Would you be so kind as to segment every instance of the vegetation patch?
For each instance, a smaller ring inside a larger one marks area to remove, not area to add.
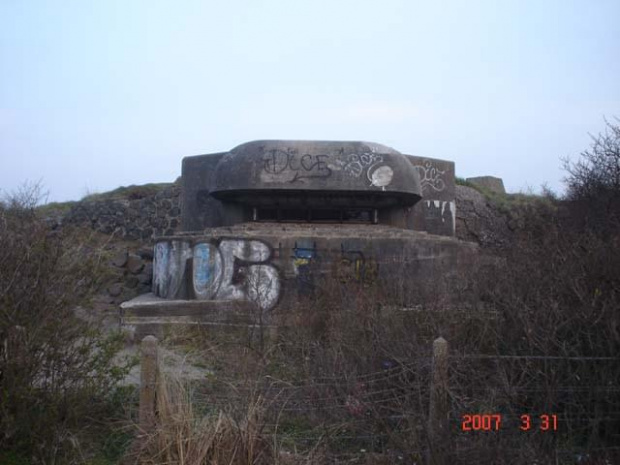
[[[95,193],[89,194],[82,198],[81,201],[88,202],[110,200],[135,200],[153,196],[164,189],[173,185],[172,183],[149,183],[151,184],[138,185],[122,186],[111,191],[100,193]]]

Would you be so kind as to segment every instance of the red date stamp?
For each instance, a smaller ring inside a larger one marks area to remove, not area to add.
[[[462,431],[499,431],[505,426],[501,414],[464,414],[462,417],[461,427]],[[518,427],[522,432],[534,430],[541,431],[558,431],[558,419],[556,414],[543,414],[535,416],[528,414],[523,414],[519,416],[519,423]]]

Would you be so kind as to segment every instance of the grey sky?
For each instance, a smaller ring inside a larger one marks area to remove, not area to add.
[[[560,156],[575,156],[589,145],[589,134],[604,130],[603,116],[620,116],[620,0],[538,1],[289,0],[217,1],[89,0],[70,1],[0,0],[0,189],[10,191],[26,180],[42,179],[53,200],[78,199],[88,191],[104,191],[122,185],[172,181],[179,176],[182,156],[222,151],[254,139],[313,139],[366,140],[385,144],[405,153],[455,160],[458,176],[493,175],[502,176],[509,190],[537,188],[546,181],[554,189],[561,188]]]

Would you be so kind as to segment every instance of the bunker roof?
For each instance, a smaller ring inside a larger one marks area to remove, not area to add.
[[[214,184],[210,192],[214,197],[223,200],[234,200],[246,203],[251,201],[253,195],[261,196],[269,192],[275,195],[302,193],[309,195],[323,193],[340,194],[347,197],[358,194],[371,195],[378,199],[382,197],[391,204],[414,205],[421,197],[421,191],[419,175],[406,156],[391,148],[377,143],[354,141],[259,140],[242,144],[223,155],[215,169],[213,178]]]

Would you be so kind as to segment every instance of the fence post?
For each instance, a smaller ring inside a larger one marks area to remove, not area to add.
[[[9,382],[13,383],[17,383],[21,382],[17,378],[19,371],[25,369],[26,352],[27,348],[26,343],[26,331],[24,327],[20,326],[13,326],[8,329],[7,337],[4,343],[7,362],[7,369]]]
[[[142,432],[148,434],[154,431],[156,424],[156,392],[158,377],[158,351],[157,340],[154,336],[150,335],[143,338],[141,345],[141,367],[140,390],[139,413],[139,424]]]
[[[449,441],[449,408],[447,382],[448,384],[448,358],[449,344],[443,337],[439,337],[433,343],[432,370],[430,392],[429,419],[428,431],[429,437],[429,449],[427,453],[427,465],[444,465],[448,463]]]

